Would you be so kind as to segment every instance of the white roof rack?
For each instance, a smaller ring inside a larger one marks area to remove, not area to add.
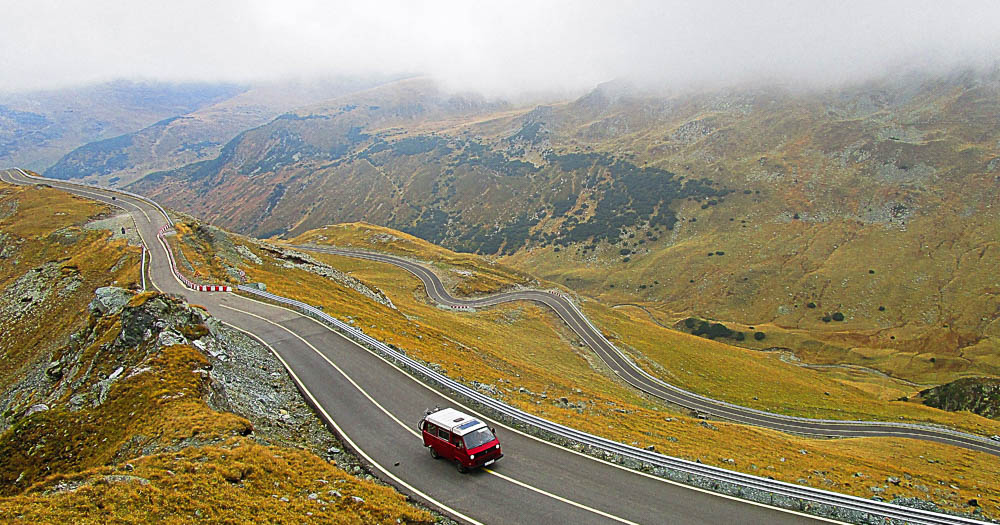
[[[462,435],[486,426],[485,424],[475,417],[463,413],[453,408],[446,408],[425,416],[427,421],[458,435]]]

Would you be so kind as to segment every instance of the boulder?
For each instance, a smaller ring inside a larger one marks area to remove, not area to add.
[[[114,315],[120,313],[124,307],[132,297],[132,293],[127,290],[116,287],[102,287],[96,289],[94,298],[89,305],[91,312],[98,315]]]

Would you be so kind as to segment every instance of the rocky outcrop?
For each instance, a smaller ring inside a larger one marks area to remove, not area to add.
[[[994,378],[963,378],[956,381],[925,390],[921,392],[924,404],[933,407],[949,411],[970,411],[982,416],[994,419],[1000,419],[1000,379]]]
[[[304,253],[268,243],[260,242],[259,246],[277,259],[282,260],[284,267],[300,269],[335,281],[342,285],[352,289],[382,305],[396,309],[392,301],[379,290],[371,288],[355,278],[318,261],[309,255]]]
[[[90,303],[89,308],[93,314],[100,315],[115,315],[121,312],[132,296],[129,291],[115,287],[102,287],[95,290],[95,297]]]

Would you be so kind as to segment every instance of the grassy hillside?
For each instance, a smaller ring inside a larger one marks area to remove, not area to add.
[[[391,84],[298,111],[229,142],[217,159],[150,176],[133,187],[225,227],[262,236],[293,237],[330,223],[358,221],[392,227],[456,250],[506,256],[506,264],[611,304],[635,304],[646,308],[660,323],[674,327],[688,317],[716,321],[747,334],[763,330],[769,338],[744,346],[781,351],[807,363],[862,366],[928,387],[962,377],[1000,375],[999,283],[991,269],[1000,264],[996,241],[1000,228],[994,204],[1000,200],[1000,135],[991,123],[1000,117],[1000,71],[904,76],[828,91],[797,91],[761,87],[663,95],[611,82],[576,100],[522,109],[447,95],[420,79]]]
[[[430,523],[433,517],[390,488],[346,473],[337,463],[361,472],[340,450],[334,460],[327,447],[336,443],[286,379],[267,370],[281,370],[266,351],[229,333],[203,310],[153,292],[134,294],[139,268],[139,249],[105,228],[114,221],[107,207],[49,188],[0,185],[0,359],[0,513],[6,521],[37,523],[128,523],[212,521],[225,522],[314,520],[325,523]],[[264,385],[265,392],[242,392],[247,382]],[[218,358],[218,351],[235,354],[231,362]],[[265,401],[282,406],[282,418],[273,407],[259,405]]]
[[[530,303],[508,304],[471,313],[448,312],[429,303],[419,281],[406,272],[388,265],[341,257],[278,251],[272,244],[239,237],[190,222],[182,224],[175,245],[192,269],[207,279],[265,283],[267,290],[314,304],[461,381],[524,410],[610,438],[723,467],[869,497],[886,485],[885,497],[923,497],[949,508],[969,511],[968,500],[978,494],[986,512],[995,512],[1000,504],[1000,486],[992,485],[993,457],[924,442],[882,439],[813,440],[718,421],[706,422],[646,398],[618,380],[549,311]],[[913,388],[867,374],[857,377],[834,370],[828,373],[782,362],[776,354],[763,354],[659,328],[645,317],[633,316],[585,300],[584,309],[604,331],[658,375],[703,393],[768,409],[800,415],[930,421],[992,434],[999,427],[996,422],[966,413],[948,413],[918,404],[886,401],[883,391],[908,392]],[[293,240],[372,248],[405,255],[434,265],[440,274],[454,274],[450,287],[461,288],[463,279],[478,280],[480,275],[518,275],[515,271],[474,256],[452,253],[402,233],[359,223],[317,229]],[[386,296],[392,305],[378,302],[345,280],[345,275]],[[938,481],[960,489],[937,490]],[[898,485],[884,480],[905,479]]]

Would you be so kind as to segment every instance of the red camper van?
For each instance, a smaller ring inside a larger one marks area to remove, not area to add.
[[[464,473],[473,468],[491,465],[502,457],[501,448],[493,429],[478,419],[451,408],[447,408],[426,414],[419,424],[425,446],[429,448],[432,457],[454,461],[459,471]]]

